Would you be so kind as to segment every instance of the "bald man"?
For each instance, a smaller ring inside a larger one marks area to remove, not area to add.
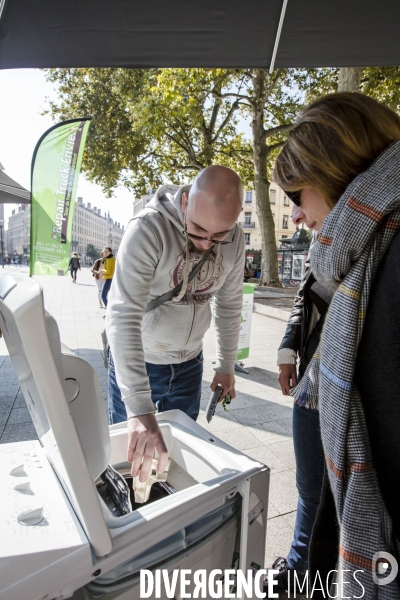
[[[211,387],[213,391],[219,383],[224,393],[236,397],[234,371],[239,336],[245,247],[244,234],[236,222],[242,208],[243,190],[241,180],[235,172],[225,167],[214,165],[203,170],[190,186],[162,186],[148,204],[129,224],[120,247],[107,312],[106,328],[111,350],[109,365],[109,414],[110,424],[128,419],[128,461],[132,463],[132,476],[140,475],[140,480],[146,480],[156,448],[159,455],[159,473],[164,470],[169,456],[154,413],[178,408],[195,420],[199,414],[203,366],[202,341],[211,321],[210,299],[215,297],[214,310],[217,352],[216,372]],[[170,299],[151,310],[146,311],[149,302],[176,288],[182,281],[182,288]],[[189,273],[203,258],[207,258],[192,280]]]

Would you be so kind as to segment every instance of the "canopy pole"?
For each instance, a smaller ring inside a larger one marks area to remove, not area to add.
[[[288,0],[283,0],[283,2],[280,19],[276,36],[274,48],[270,66],[269,71],[270,76],[273,72],[277,53],[280,40],[281,33],[283,25]]]
[[[2,15],[2,14],[5,4],[6,0],[0,0],[0,19]]]

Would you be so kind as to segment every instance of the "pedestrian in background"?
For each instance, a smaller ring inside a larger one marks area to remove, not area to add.
[[[312,273],[319,283],[333,290],[334,294],[326,317],[321,342],[302,378],[292,393],[297,402],[308,407],[318,404],[326,473],[309,555],[311,578],[317,574],[324,582],[329,572],[336,570],[339,590],[345,585],[346,597],[385,598],[400,599],[399,577],[379,579],[378,560],[385,552],[394,561],[400,550],[400,408],[398,386],[398,374],[400,370],[400,269],[400,117],[389,108],[360,93],[337,93],[317,100],[307,107],[289,133],[275,166],[275,180],[297,206],[297,220],[320,233],[310,256]]]
[[[69,269],[71,273],[72,283],[76,284],[76,280],[77,270],[81,270],[80,260],[79,259],[78,255],[75,251],[69,261]]]
[[[245,266],[244,273],[244,282],[246,282],[253,277],[253,271],[247,266]]]
[[[108,301],[107,297],[110,290],[115,269],[115,258],[112,253],[112,249],[109,247],[104,247],[102,253],[103,257],[102,262],[102,267],[99,271],[101,274],[104,281],[102,289],[101,299],[105,307],[107,307]]]
[[[104,283],[103,274],[99,271],[102,267],[102,260],[104,257],[103,250],[98,258],[95,262],[91,270],[95,279],[96,284],[98,289],[98,299],[100,308],[105,308],[102,302],[102,290]]]

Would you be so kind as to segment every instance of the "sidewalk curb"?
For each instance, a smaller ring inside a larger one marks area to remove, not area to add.
[[[277,287],[265,286],[259,285],[255,287],[255,290],[260,291],[264,291],[276,293],[281,293],[286,294],[289,296],[293,295],[294,296],[296,295],[298,291],[298,287],[280,287],[282,288]],[[249,282],[252,283],[254,282]]]
[[[256,302],[254,302],[253,307],[253,312],[266,316],[274,318],[287,322],[290,315],[290,311],[285,311],[281,309],[269,306],[264,305]]]

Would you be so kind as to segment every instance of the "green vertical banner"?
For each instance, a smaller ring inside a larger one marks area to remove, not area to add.
[[[237,360],[241,360],[249,357],[250,344],[251,326],[254,296],[254,290],[255,284],[247,283],[243,283],[243,303],[240,321],[241,325],[240,329],[237,356]]]
[[[73,215],[77,188],[86,138],[91,119],[75,119],[60,123],[45,132],[38,142],[33,155],[31,174],[31,224],[30,247],[30,275],[65,275],[68,269]]]

